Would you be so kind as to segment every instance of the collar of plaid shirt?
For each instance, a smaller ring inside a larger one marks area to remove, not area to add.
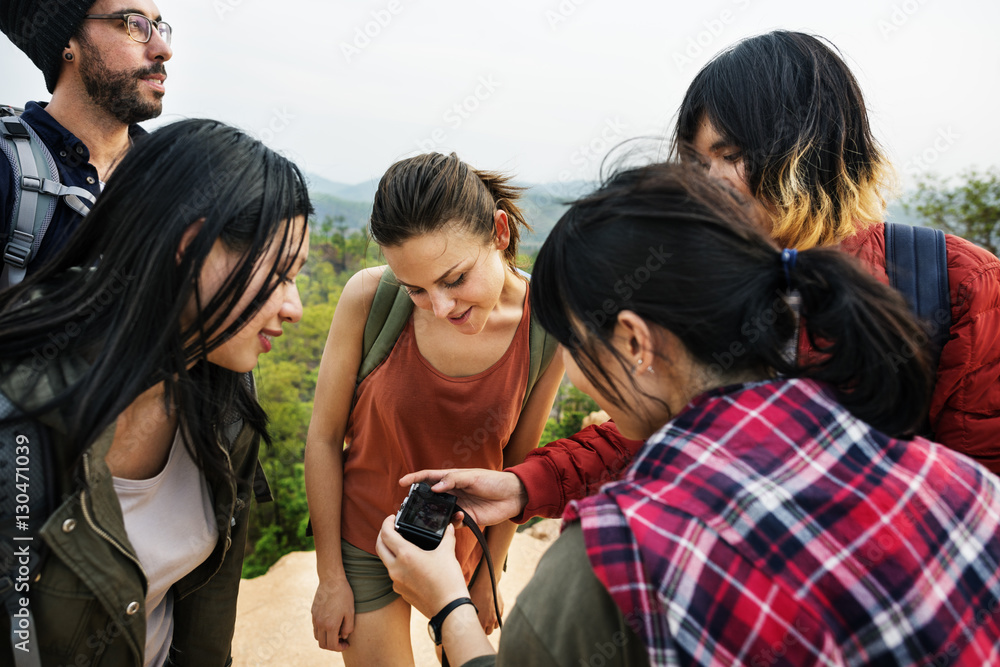
[[[996,664],[1000,651],[1000,530],[1000,481],[975,462],[926,440],[894,441],[853,417],[823,386],[808,380],[783,379],[721,388],[701,395],[646,443],[624,478],[566,509],[565,521],[580,520],[592,568],[646,647],[652,664],[811,664]]]

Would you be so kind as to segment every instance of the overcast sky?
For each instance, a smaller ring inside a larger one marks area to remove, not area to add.
[[[146,128],[186,117],[214,117],[254,133],[310,171],[340,182],[355,183],[378,177],[394,160],[427,150],[454,151],[476,167],[506,170],[529,182],[594,178],[606,149],[631,135],[664,136],[692,77],[712,55],[744,37],[778,28],[807,31],[827,37],[842,50],[865,92],[874,127],[907,184],[913,174],[930,168],[949,175],[971,166],[1000,165],[1000,37],[1000,4],[992,0],[851,0],[834,3],[781,0],[696,0],[689,2],[630,0],[370,0],[351,2],[320,0],[159,0],[158,7],[175,29],[163,115]],[[0,101],[21,105],[29,99],[47,99],[42,76],[24,55],[3,39],[0,56],[3,71]]]

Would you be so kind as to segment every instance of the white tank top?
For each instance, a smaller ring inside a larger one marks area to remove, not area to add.
[[[207,559],[216,546],[218,535],[211,495],[204,476],[190,456],[178,430],[165,467],[160,473],[149,479],[135,480],[113,477],[113,483],[121,505],[127,535],[148,578],[148,588],[145,602],[146,624],[145,667],[161,667],[167,660],[173,632],[173,597],[170,588]]]

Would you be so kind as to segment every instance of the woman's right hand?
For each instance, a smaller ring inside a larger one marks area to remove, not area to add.
[[[312,615],[315,638],[321,648],[341,652],[349,646],[349,637],[354,628],[354,599],[353,592],[346,577],[326,582],[321,581],[315,594],[312,606]]]
[[[400,481],[401,486],[407,487],[414,483],[424,481],[432,485],[432,490],[439,493],[450,493],[458,499],[459,506],[480,526],[496,525],[521,514],[527,504],[527,495],[524,487],[519,478],[512,473],[483,469],[452,469],[450,470],[424,470],[406,475]]]

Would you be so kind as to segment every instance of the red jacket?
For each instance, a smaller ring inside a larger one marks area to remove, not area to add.
[[[959,237],[946,234],[949,284],[952,307],[950,338],[943,348],[929,411],[934,440],[975,459],[995,473],[1000,474],[1000,260],[987,251]],[[559,517],[568,501],[585,497],[622,473],[642,443],[625,439],[611,421],[585,429],[571,438],[558,440],[530,453],[524,463],[507,469],[517,475],[526,489],[528,501],[524,513],[515,520],[524,520],[533,516]],[[884,225],[878,223],[842,243],[840,248],[859,259],[874,277],[885,284],[889,283],[885,265]]]

